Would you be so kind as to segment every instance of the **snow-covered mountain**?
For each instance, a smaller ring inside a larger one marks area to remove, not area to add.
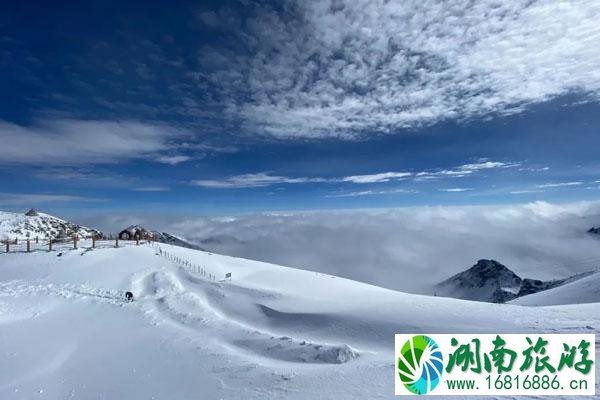
[[[501,305],[403,293],[333,276],[162,244],[137,246],[129,242],[114,246],[89,249],[90,242],[83,240],[77,250],[68,245],[57,245],[56,252],[0,253],[0,334],[4,351],[0,353],[0,365],[11,367],[0,369],[0,398],[8,400],[41,398],[114,399],[220,399],[363,399],[367,398],[394,399],[393,372],[394,333],[438,333],[575,332],[600,333],[599,303],[536,308],[507,304]],[[134,293],[133,303],[124,302],[124,290]],[[511,273],[500,273],[511,282]],[[577,297],[578,287],[568,291]],[[226,273],[232,273],[231,279],[224,279]]]
[[[467,270],[453,276],[435,286],[436,295],[469,300],[502,303],[518,298],[558,287],[581,279],[591,275],[593,271],[579,274],[566,278],[547,281],[528,278],[522,278],[505,266],[494,260],[479,260],[474,266]]]
[[[89,228],[66,221],[56,217],[33,210],[30,210],[26,213],[16,213],[0,211],[0,240],[11,240],[15,239],[24,240],[28,238],[33,239],[37,237],[44,239],[51,237],[58,240],[63,239],[70,239],[74,234],[82,238],[90,238],[94,235],[98,237],[102,237],[102,233],[98,230]]]

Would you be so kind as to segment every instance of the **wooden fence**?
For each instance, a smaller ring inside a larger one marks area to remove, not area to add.
[[[16,238],[14,239],[6,239],[2,241],[2,248],[5,253],[14,252],[31,252],[34,250],[42,250],[53,251],[56,245],[68,246],[74,249],[80,248],[82,239],[76,235],[68,239],[62,238],[48,238],[40,239],[39,237],[23,239]],[[92,237],[90,238],[84,238],[85,245],[81,248],[93,249],[99,246],[104,247],[120,247],[120,242],[119,237],[108,239]],[[135,243],[135,245],[139,245],[143,243],[153,243],[152,238],[138,238],[128,241],[120,241],[128,244]]]
[[[177,264],[181,267],[193,273],[195,273],[208,280],[212,281],[216,281],[216,274],[210,272],[205,266],[198,264],[192,262],[178,255],[164,251],[160,246],[156,245],[157,250],[159,255],[167,259],[172,262]],[[229,280],[231,277],[231,273],[229,273]]]
[[[19,240],[20,239],[8,240],[2,241],[5,253],[30,253],[34,251],[54,251],[72,249],[117,248],[127,246],[152,245],[156,250],[158,255],[193,273],[198,274],[201,278],[212,281],[216,281],[217,277],[215,273],[209,270],[206,266],[194,263],[180,256],[162,249],[159,245],[150,238],[127,240],[121,240],[117,237],[113,239],[102,239],[93,237],[86,239],[82,239],[78,237],[73,237],[67,240],[31,238]],[[231,273],[225,274],[225,280],[231,280]]]

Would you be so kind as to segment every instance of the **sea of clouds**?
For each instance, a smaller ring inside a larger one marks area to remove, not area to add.
[[[563,277],[597,268],[600,264],[600,237],[586,232],[591,226],[600,226],[600,202],[583,202],[567,204],[550,204],[543,201],[521,205],[501,206],[447,206],[365,210],[302,212],[278,212],[217,217],[115,216],[96,218],[94,222],[102,228],[116,230],[130,223],[139,223],[176,234],[215,252],[331,274],[389,288],[413,292],[429,292],[432,285],[473,265],[480,258],[496,259],[522,276],[546,279]]]

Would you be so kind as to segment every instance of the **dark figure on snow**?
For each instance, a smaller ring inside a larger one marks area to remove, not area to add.
[[[129,291],[128,290],[125,294],[126,300],[130,302],[134,301],[133,300],[133,293]]]

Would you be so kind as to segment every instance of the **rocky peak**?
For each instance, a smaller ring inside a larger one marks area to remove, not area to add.
[[[494,260],[481,259],[473,266],[467,270],[457,274],[436,285],[436,293],[440,295],[465,299],[472,300],[492,302],[505,302],[515,297],[519,291],[522,282],[521,278],[508,268],[502,264]]]
[[[521,278],[508,268],[502,264],[494,260],[481,259],[472,267],[468,270],[458,275],[466,274],[471,278],[476,285],[482,285],[491,280],[495,280],[500,285],[507,287],[518,286],[521,282]]]

